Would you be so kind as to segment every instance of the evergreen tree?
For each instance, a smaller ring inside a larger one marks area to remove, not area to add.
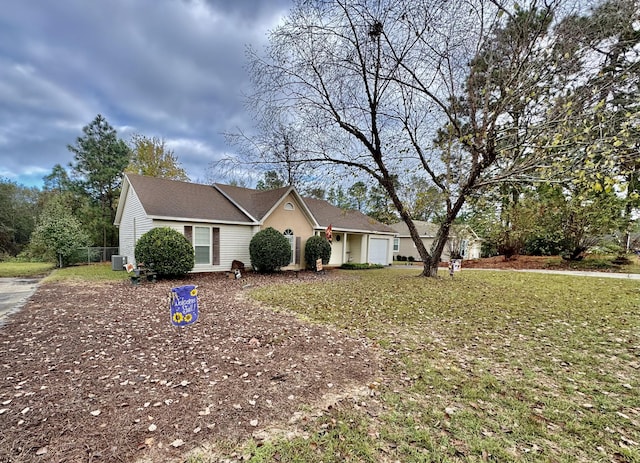
[[[74,162],[70,165],[74,175],[73,183],[76,190],[88,197],[95,212],[91,213],[87,227],[91,232],[91,237],[94,243],[104,246],[117,246],[118,242],[117,230],[113,224],[121,186],[122,174],[129,163],[131,153],[125,142],[118,138],[115,130],[102,115],[98,115],[91,123],[83,128],[83,136],[77,138],[75,145],[68,145],[68,149],[74,154]]]

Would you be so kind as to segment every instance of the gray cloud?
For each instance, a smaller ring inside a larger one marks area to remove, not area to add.
[[[4,8],[0,23],[0,175],[24,184],[40,184],[42,176],[49,173],[55,164],[67,165],[74,157],[65,147],[81,135],[81,129],[99,113],[103,114],[125,140],[134,133],[163,137],[174,151],[192,179],[203,179],[206,166],[229,149],[221,134],[239,125],[248,125],[250,116],[244,112],[241,94],[248,90],[248,77],[244,71],[246,45],[260,48],[265,44],[267,31],[275,26],[291,5],[291,0],[236,0],[231,2],[223,0],[112,0],[108,2],[88,2],[84,0],[58,0],[54,2],[25,0]]]

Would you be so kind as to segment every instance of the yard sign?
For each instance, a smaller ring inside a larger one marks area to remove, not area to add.
[[[171,323],[175,326],[181,327],[195,323],[198,318],[197,286],[193,285],[186,285],[183,286],[172,288],[170,296],[170,307]]]

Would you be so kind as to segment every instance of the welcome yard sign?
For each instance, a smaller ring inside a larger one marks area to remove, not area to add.
[[[183,286],[177,287],[171,289],[170,298],[170,307],[171,323],[175,326],[181,327],[190,325],[196,322],[198,318],[198,313],[197,286],[193,285],[187,285]]]

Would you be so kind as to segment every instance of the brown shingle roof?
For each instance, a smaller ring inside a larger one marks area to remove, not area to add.
[[[414,225],[415,225],[420,237],[435,237],[438,230],[439,226],[430,222],[420,221],[414,220]],[[406,236],[410,236],[408,228],[405,222],[399,222],[390,225],[401,237]]]
[[[217,184],[212,186],[144,176],[133,174],[127,174],[128,180],[141,202],[147,215],[159,217],[200,220],[218,222],[253,223],[252,218],[259,221],[286,195],[290,187],[261,191],[227,185]],[[311,198],[302,198],[309,211],[321,227],[327,227],[331,224],[333,228],[351,231],[394,233],[393,229],[357,211],[340,209],[323,200]],[[249,217],[236,206],[234,202],[253,217]]]
[[[257,220],[262,220],[266,214],[286,193],[290,187],[286,187],[270,190],[255,190],[235,186],[219,184],[214,185],[227,195]]]
[[[320,226],[327,227],[331,224],[333,229],[339,229],[365,231],[372,231],[384,233],[394,233],[394,230],[388,226],[377,221],[372,218],[354,210],[344,210],[334,206],[324,200],[305,197],[303,199],[308,208],[314,216]]]
[[[135,174],[126,174],[132,187],[138,196],[147,214],[151,216],[192,219],[198,219],[208,221],[215,221],[249,223],[253,222],[247,216],[212,186],[151,177],[142,176]]]

